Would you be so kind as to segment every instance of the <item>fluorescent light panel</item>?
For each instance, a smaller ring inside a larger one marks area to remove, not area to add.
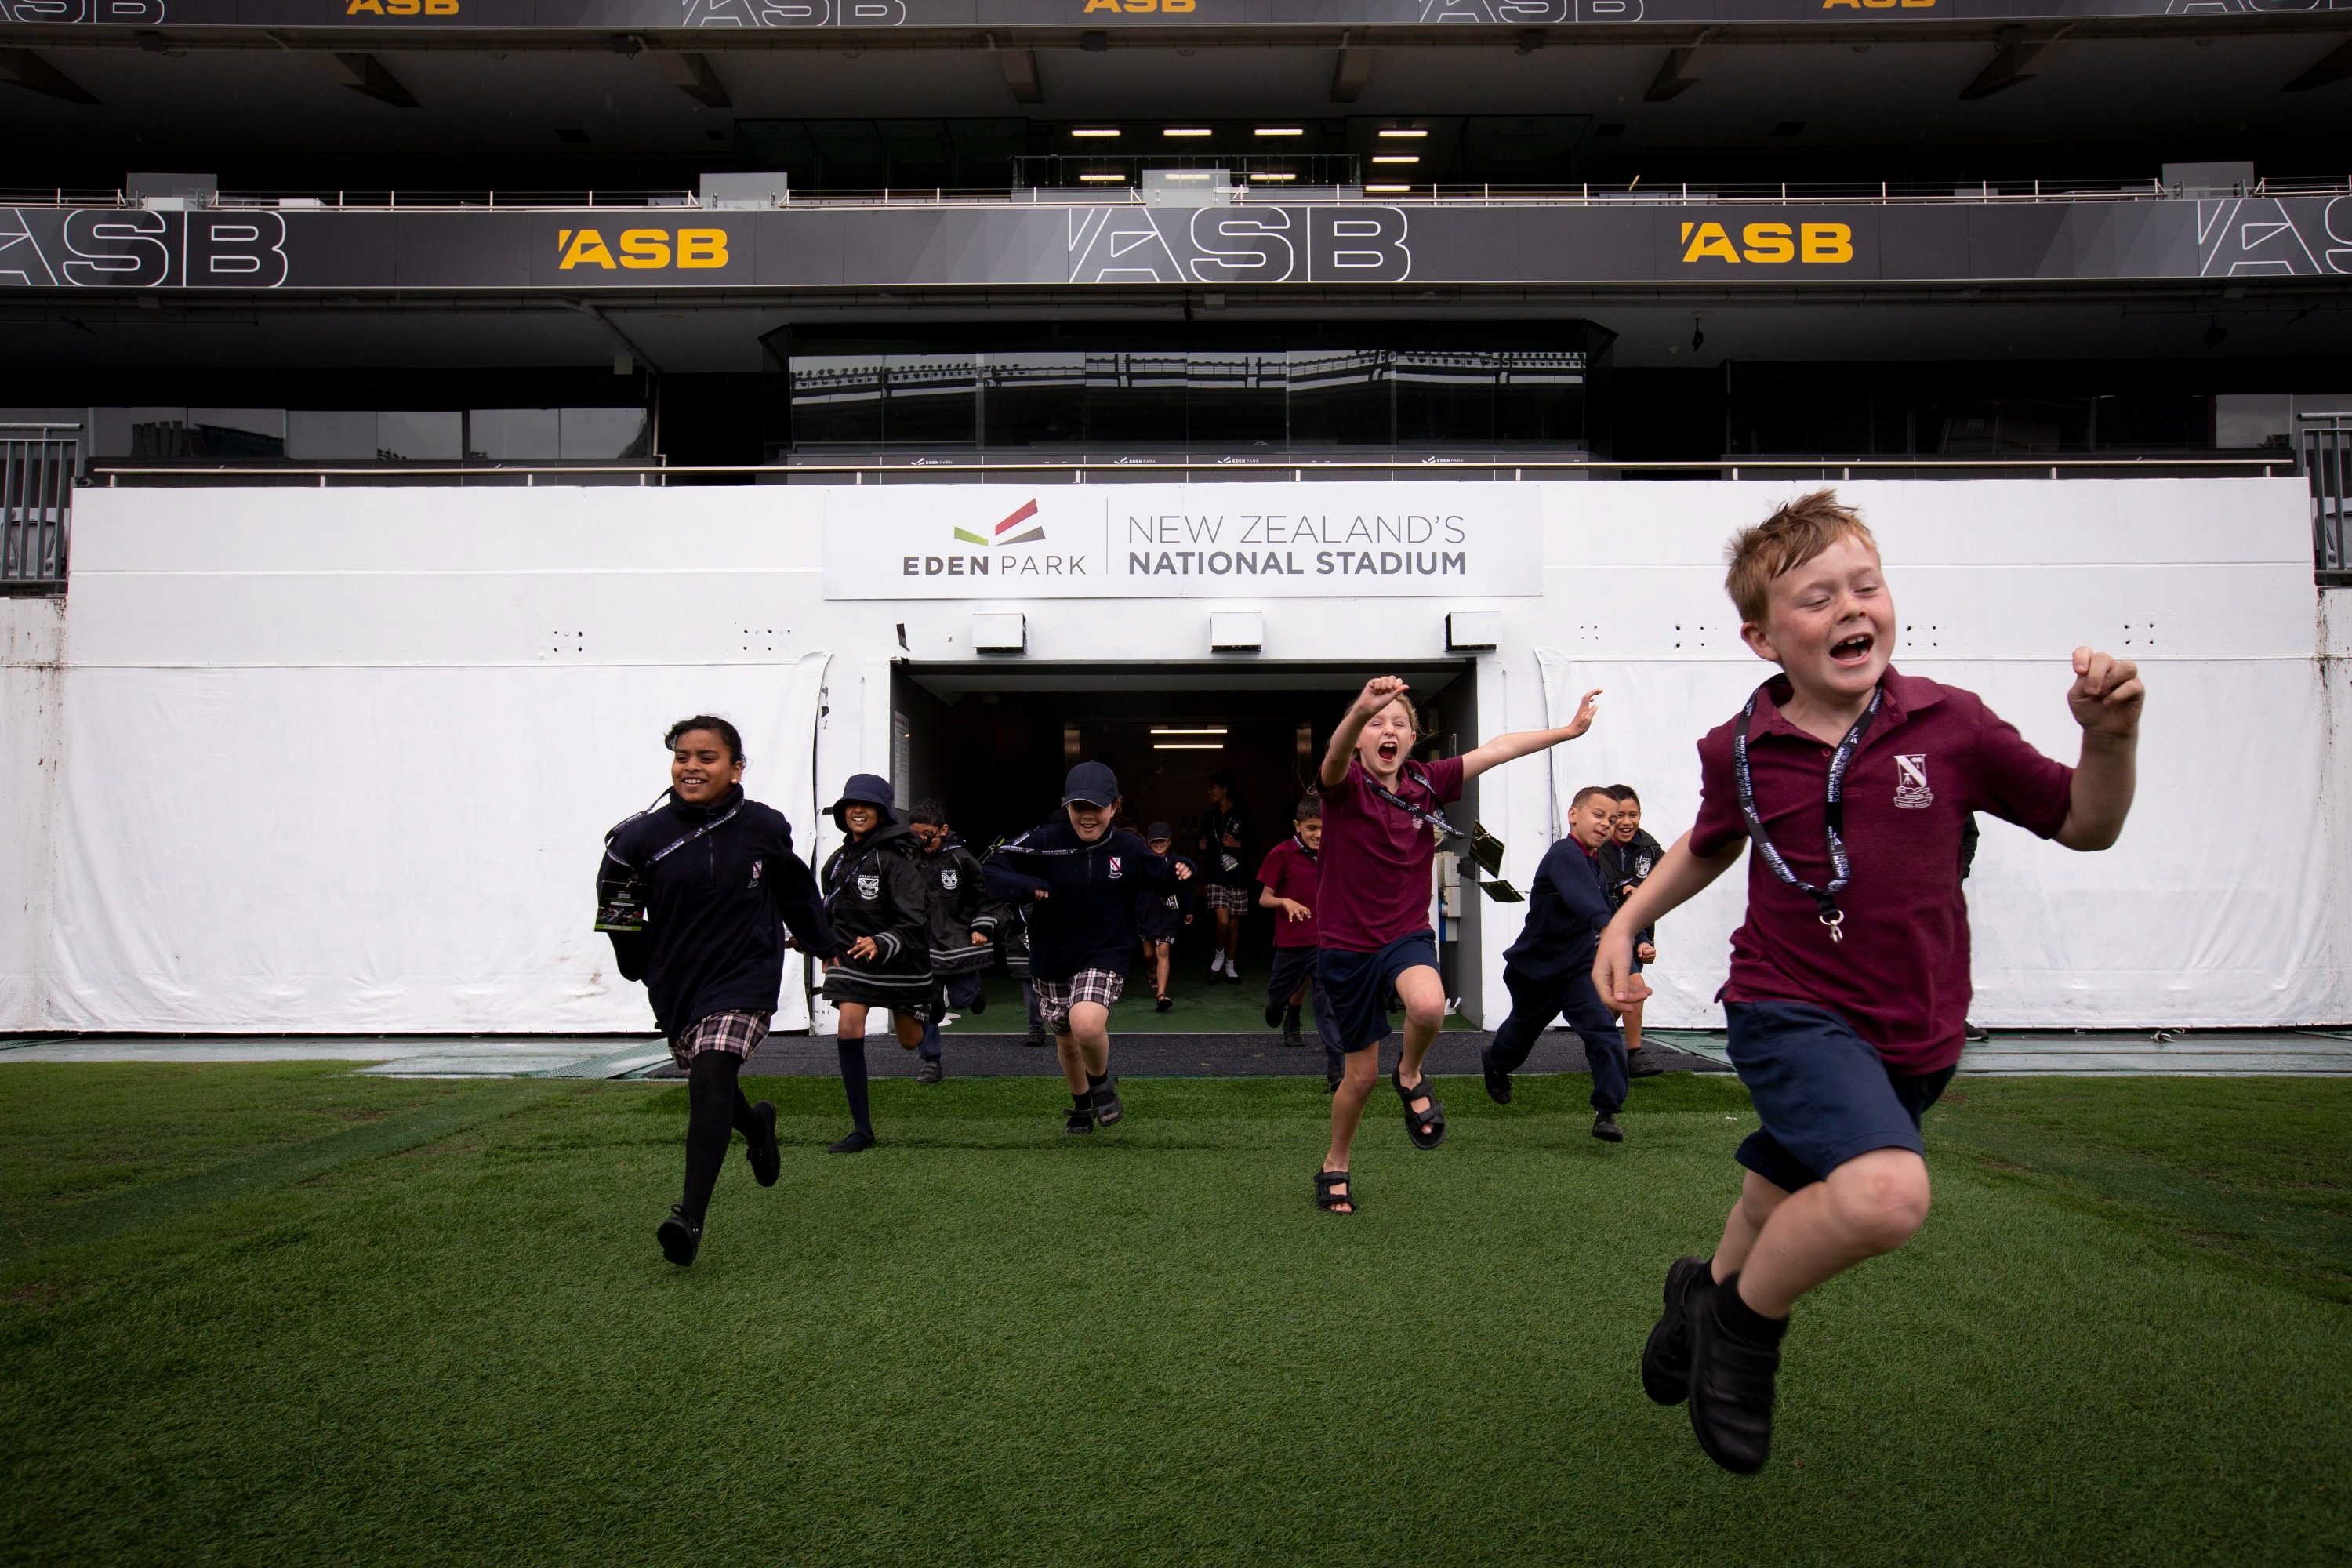
[[[1378,136],[1384,139],[1425,139],[1429,133],[1426,130],[1409,128],[1384,128],[1378,131]]]
[[[1373,156],[1371,162],[1376,164],[1412,164],[1420,162],[1419,155],[1385,154]]]
[[[1178,138],[1197,138],[1212,136],[1213,132],[1211,128],[1191,127],[1183,128],[1164,128],[1162,133],[1164,137]]]
[[[1075,128],[1069,133],[1075,138],[1118,138],[1121,133],[1118,128]]]
[[[1153,742],[1154,751],[1221,751],[1223,745],[1221,742]]]
[[[1252,172],[1249,177],[1254,180],[1284,182],[1296,180],[1297,174],[1290,173]]]
[[[1409,192],[1412,187],[1406,184],[1368,184],[1364,188],[1369,193],[1392,194]]]
[[[1078,176],[1081,182],[1091,183],[1125,183],[1126,177],[1123,174],[1082,174]]]
[[[1295,137],[1303,135],[1303,128],[1296,127],[1259,127],[1255,132],[1255,135],[1261,137]]]
[[[1154,736],[1202,736],[1208,735],[1223,736],[1229,732],[1225,727],[1187,728],[1152,727],[1150,731]]]

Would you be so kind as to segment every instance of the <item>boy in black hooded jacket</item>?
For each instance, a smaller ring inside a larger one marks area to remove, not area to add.
[[[875,1005],[891,1009],[896,1037],[906,1049],[919,1046],[934,984],[929,964],[928,899],[916,841],[896,816],[889,783],[875,774],[852,774],[830,814],[847,837],[826,862],[820,879],[828,917],[842,946],[825,976],[824,992],[838,1011],[837,1055],[854,1125],[850,1132],[828,1147],[832,1153],[855,1153],[874,1146],[864,1042],[867,1011]]]
[[[986,890],[980,859],[953,833],[942,806],[934,798],[916,802],[908,825],[922,851],[919,863],[927,882],[929,963],[936,985],[919,1048],[921,1063],[916,1082],[926,1086],[938,1084],[945,1077],[940,1023],[947,1011],[957,1007],[982,1014],[987,1004],[982,978],[990,962],[996,931],[1005,910]]]
[[[690,1103],[683,1197],[656,1232],[668,1260],[688,1267],[697,1255],[708,1205],[733,1131],[743,1131],[759,1184],[772,1186],[781,1170],[773,1105],[748,1103],[737,1081],[742,1063],[765,1037],[783,975],[786,924],[800,948],[822,957],[835,944],[808,868],[793,850],[791,827],[780,812],[745,797],[740,783],[745,763],[738,730],[724,719],[701,714],[673,726],[665,740],[671,750],[672,787],[662,803],[611,830],[597,879],[598,929],[608,932],[622,976],[646,982],[657,1027],[667,1036],[674,1058],[687,1073]]]

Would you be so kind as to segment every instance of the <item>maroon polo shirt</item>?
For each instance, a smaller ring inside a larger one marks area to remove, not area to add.
[[[1314,911],[1318,902],[1318,858],[1308,853],[1296,835],[1269,850],[1257,873],[1257,880],[1277,898],[1291,900]],[[1278,948],[1318,946],[1318,924],[1313,913],[1304,921],[1292,921],[1276,910],[1274,945]]]
[[[2049,838],[2067,818],[2073,770],[2042,755],[1971,692],[1887,669],[1884,702],[1844,778],[1844,831],[1852,878],[1838,898],[1845,940],[1833,943],[1811,898],[1781,881],[1760,855],[1749,853],[1748,918],[1733,934],[1730,973],[1720,998],[1738,1002],[1775,1000],[1811,1003],[1839,1012],[1896,1072],[1934,1073],[1958,1061],[1971,991],[1969,928],[1961,882],[1961,830],[1969,813],[1982,811]],[[1828,766],[1834,748],[1786,721],[1778,704],[1791,694],[1786,678],[1775,677],[1759,701],[1748,748],[1759,813],[1772,842],[1798,878],[1819,888],[1831,879],[1824,812]],[[1732,759],[1736,716],[1699,742],[1703,800],[1689,837],[1693,853],[1706,858],[1746,837]]]
[[[1434,839],[1431,828],[1372,794],[1372,784],[1359,760],[1351,758],[1342,783],[1323,791],[1324,825],[1317,909],[1320,947],[1362,953],[1376,952],[1391,941],[1429,928]],[[1428,788],[1402,775],[1393,793],[1422,810],[1435,814],[1464,793],[1464,760],[1457,756],[1420,765]]]

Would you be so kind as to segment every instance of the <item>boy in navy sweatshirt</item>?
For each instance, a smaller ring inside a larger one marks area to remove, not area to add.
[[[1081,1135],[1119,1122],[1124,1113],[1108,1067],[1108,1012],[1118,998],[1138,943],[1133,912],[1137,888],[1164,888],[1191,879],[1191,866],[1155,854],[1134,831],[1113,826],[1121,801],[1116,776],[1107,764],[1084,762],[1068,773],[1063,801],[1066,821],[1049,822],[998,847],[984,865],[985,882],[996,898],[1030,910],[1030,973],[1045,1020],[1055,1032],[1057,1052],[1073,1100],[1065,1131]]]
[[[1563,1011],[1585,1047],[1592,1080],[1593,1137],[1615,1143],[1623,1138],[1614,1115],[1624,1104],[1628,1072],[1625,1043],[1612,1016],[1593,987],[1591,972],[1599,933],[1607,927],[1613,911],[1595,857],[1611,837],[1616,804],[1604,787],[1587,786],[1572,801],[1569,834],[1548,852],[1531,886],[1523,931],[1506,953],[1505,981],[1512,998],[1512,1010],[1483,1054],[1486,1089],[1496,1103],[1510,1103],[1512,1073],[1525,1062],[1538,1035]]]

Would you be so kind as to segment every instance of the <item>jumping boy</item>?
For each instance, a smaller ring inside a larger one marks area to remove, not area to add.
[[[1069,771],[1062,801],[1067,821],[1050,822],[997,847],[984,865],[987,886],[1000,900],[1030,909],[1030,971],[1045,1024],[1051,1026],[1073,1102],[1064,1131],[1085,1135],[1121,1121],[1124,1110],[1108,1068],[1108,1012],[1119,997],[1137,944],[1133,915],[1136,887],[1161,888],[1191,879],[1191,866],[1153,854],[1134,832],[1113,826],[1121,801],[1115,773],[1102,763],[1082,763]]]
[[[942,1017],[950,1008],[961,1008],[977,1015],[986,1011],[982,975],[990,962],[992,942],[1003,910],[985,889],[980,860],[954,834],[938,800],[918,800],[910,814],[909,831],[919,848],[927,887],[930,966],[936,987],[923,1022],[917,1084],[936,1086],[945,1077],[940,1029]]]
[[[1257,871],[1260,905],[1276,912],[1274,963],[1268,985],[1265,1017],[1269,1027],[1281,1027],[1285,1047],[1303,1047],[1301,1005],[1311,997],[1327,1066],[1327,1086],[1336,1092],[1346,1062],[1331,1006],[1315,976],[1319,941],[1313,906],[1318,900],[1319,855],[1323,825],[1321,800],[1310,795],[1299,802],[1295,813],[1293,836],[1270,850]]]
[[[1792,502],[1732,541],[1727,585],[1752,651],[1780,667],[1735,718],[1700,741],[1702,802],[1696,823],[1612,918],[1594,961],[1595,987],[1620,1005],[1648,994],[1632,968],[1633,937],[1728,870],[1749,843],[1747,920],[1734,934],[1726,1002],[1729,1054],[1762,1124],[1737,1152],[1747,1173],[1713,1258],[1675,1260],[1642,1361],[1643,1388],[1661,1405],[1685,1399],[1701,1447],[1724,1468],[1752,1473],[1767,1461],[1780,1344],[1794,1305],[1806,1292],[1865,1259],[1900,1247],[1925,1222],[1931,1198],[1918,1124],[1955,1071],[1970,992],[1969,929],[1960,884],[1962,827],[1970,811],[1988,812],[2075,850],[2103,849],[2117,840],[2132,801],[2143,688],[2133,664],[2078,647],[2066,701],[2084,736],[2074,769],[2043,757],[1972,693],[1891,668],[1895,615],[1874,538],[1856,514],[1824,489]]]
[[[1505,980],[1513,1006],[1481,1058],[1486,1091],[1498,1105],[1510,1103],[1513,1073],[1525,1062],[1540,1033],[1563,1012],[1585,1047],[1591,1080],[1592,1137],[1613,1143],[1623,1140],[1614,1114],[1623,1107],[1627,1088],[1626,1046],[1612,1014],[1592,987],[1591,973],[1598,937],[1612,917],[1597,858],[1611,838],[1616,804],[1605,787],[1587,785],[1573,796],[1568,836],[1553,846],[1540,864],[1528,896],[1528,913],[1520,934],[1506,953]]]
[[[1580,736],[1591,727],[1598,690],[1587,692],[1572,722],[1559,729],[1505,734],[1457,757],[1420,764],[1410,760],[1418,728],[1404,680],[1381,676],[1368,682],[1336,730],[1319,770],[1324,818],[1317,914],[1319,936],[1317,974],[1332,1008],[1346,1059],[1342,1081],[1333,1094],[1330,1145],[1315,1181],[1316,1203],[1328,1213],[1356,1212],[1348,1177],[1351,1142],[1378,1074],[1378,1047],[1388,1030],[1384,996],[1393,988],[1406,1015],[1402,1060],[1391,1079],[1402,1102],[1408,1133],[1417,1148],[1435,1149],[1444,1135],[1444,1109],[1422,1079],[1421,1063],[1441,1026],[1446,1002],[1430,918],[1433,855],[1439,837],[1454,831],[1439,813],[1487,768]]]
[[[1610,840],[1600,847],[1596,859],[1613,911],[1653,870],[1663,857],[1663,848],[1641,827],[1642,807],[1638,795],[1629,784],[1608,785],[1606,793],[1616,805]],[[1621,1016],[1631,1078],[1655,1076],[1664,1069],[1643,1054],[1643,1004],[1629,1004]],[[1636,973],[1655,961],[1654,931],[1646,929],[1634,935],[1633,969]]]
[[[1173,944],[1181,926],[1192,923],[1190,889],[1182,885],[1168,888],[1138,888],[1135,918],[1143,957],[1153,968],[1155,985],[1155,1011],[1164,1014],[1172,1009],[1171,988]],[[1144,836],[1148,847],[1154,856],[1169,857],[1172,849],[1172,832],[1166,822],[1150,824]]]
[[[791,828],[782,813],[746,797],[740,784],[746,763],[739,731],[725,719],[700,714],[670,727],[671,787],[663,802],[611,830],[598,877],[598,928],[608,932],[622,976],[646,982],[655,1017],[688,1083],[688,1113],[683,1197],[657,1228],[656,1239],[671,1264],[689,1267],[698,1253],[709,1199],[734,1131],[742,1131],[756,1180],[764,1187],[778,1181],[781,1158],[772,1103],[749,1103],[737,1080],[743,1062],[766,1037],[782,981],[786,928],[804,952],[829,957],[835,946],[811,871],[793,849]]]

